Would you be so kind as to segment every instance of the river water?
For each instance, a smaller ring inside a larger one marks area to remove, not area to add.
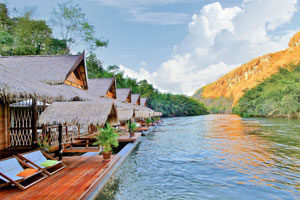
[[[97,199],[135,200],[162,199],[218,199],[222,200],[247,199],[251,200],[270,199],[300,199],[300,120],[253,118],[245,119],[235,115],[205,115],[207,116],[165,118],[163,124],[157,128],[155,132],[142,138],[141,142],[134,152],[130,155]]]

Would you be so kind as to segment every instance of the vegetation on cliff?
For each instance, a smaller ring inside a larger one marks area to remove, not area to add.
[[[271,77],[260,83],[254,88],[244,91],[245,95],[240,99],[237,105],[233,108],[233,112],[242,116],[247,117],[279,117],[296,118],[300,118],[300,66],[292,66],[288,68],[281,68],[278,73],[271,76]]]
[[[212,83],[205,86],[197,91],[193,96],[202,102],[204,102],[209,109],[210,107],[210,111],[217,110],[217,107],[221,107],[226,107],[225,111],[232,109],[227,105],[228,100],[232,99],[232,106],[235,106],[238,102],[240,98],[244,95],[244,91],[255,87],[261,82],[268,78],[274,74],[278,73],[280,68],[288,68],[292,64],[297,65],[300,61],[300,31],[291,38],[289,43],[289,47],[287,49],[274,53],[267,54],[263,56],[254,59],[249,62],[242,65],[223,76],[216,81]],[[225,109],[224,108],[221,109],[221,111]]]

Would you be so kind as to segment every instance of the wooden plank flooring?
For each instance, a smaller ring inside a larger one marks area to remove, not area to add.
[[[77,199],[81,197],[85,197],[101,180],[106,173],[115,165],[120,158],[120,156],[113,156],[110,162],[103,162],[102,156],[72,156],[68,157],[64,157],[63,161],[67,166],[66,168],[54,175],[47,178],[26,190],[22,192],[20,189],[11,186],[0,189],[0,200],[19,199],[33,200],[41,199],[46,200],[73,199]]]
[[[133,137],[130,138],[130,134],[129,133],[120,135],[118,139],[119,142],[132,142],[136,141],[140,136],[141,138],[142,133],[138,132],[135,132]]]

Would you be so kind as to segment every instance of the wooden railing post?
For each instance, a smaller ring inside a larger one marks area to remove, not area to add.
[[[132,129],[131,125],[132,123],[130,118],[129,122],[129,126],[130,134],[130,139],[132,136]]]
[[[58,138],[59,148],[59,160],[62,160],[62,149],[63,151],[62,144],[62,126],[60,123],[58,127],[59,134]]]
[[[35,144],[34,143],[37,137],[37,99],[38,98],[34,97],[32,99],[32,117],[31,121],[32,133],[32,145],[34,148]]]

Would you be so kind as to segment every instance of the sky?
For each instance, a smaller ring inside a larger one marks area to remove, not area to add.
[[[223,75],[240,65],[247,62],[256,57],[268,53],[286,49],[290,38],[300,29],[300,13],[298,0],[225,0],[221,1],[205,0],[74,0],[74,3],[79,4],[89,20],[95,27],[97,36],[109,41],[108,47],[96,50],[97,56],[104,62],[104,66],[117,64],[126,75],[140,80],[145,79],[161,91],[182,94],[191,95],[198,89],[216,80]],[[64,2],[59,0],[44,1],[40,0],[0,0],[8,4],[11,9],[15,7],[19,10],[25,10],[29,8],[35,8],[35,18],[50,21],[52,9],[59,3]],[[59,36],[56,32],[53,36]]]

